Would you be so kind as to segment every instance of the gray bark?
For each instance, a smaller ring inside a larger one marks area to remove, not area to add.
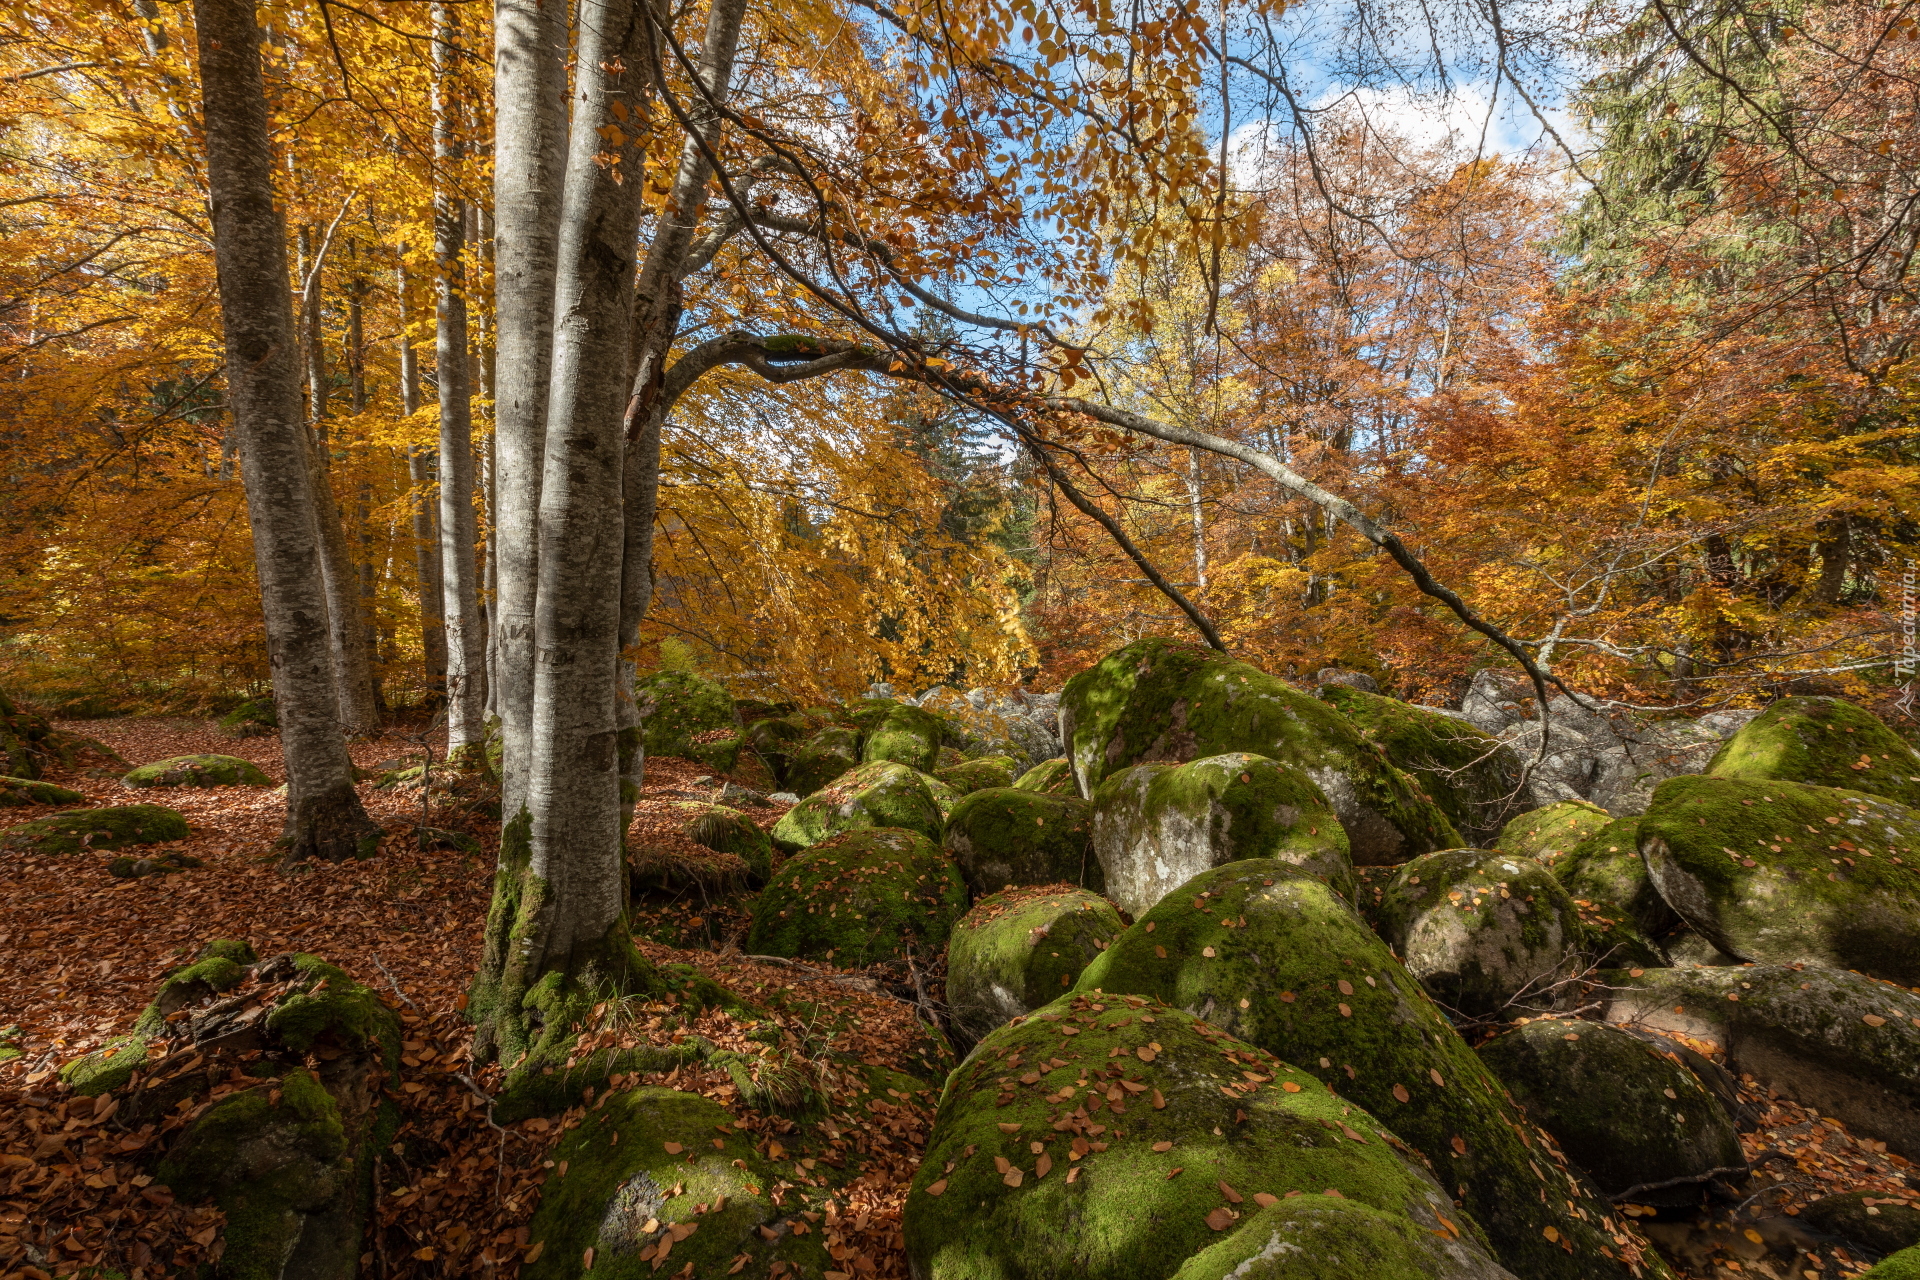
[[[289,861],[318,857],[334,860],[371,854],[379,834],[356,795],[332,677],[326,594],[316,570],[320,533],[308,456],[283,219],[274,204],[268,122],[253,0],[194,0],[219,295],[224,325],[229,407],[239,447],[288,779],[287,811],[283,842]]]
[[[432,8],[434,80],[434,145],[437,168],[433,211],[436,266],[436,359],[439,401],[439,524],[447,663],[448,755],[479,745],[484,737],[484,640],[479,613],[477,587],[478,522],[474,504],[474,474],[464,259],[466,246],[464,202],[455,194],[449,164],[460,156],[460,146],[455,135],[458,112],[452,75],[457,34],[450,5],[436,3]]]
[[[444,702],[446,683],[446,649],[439,544],[435,513],[433,449],[412,445],[405,450],[410,485],[413,491],[411,519],[415,556],[415,578],[428,705],[437,707]],[[396,271],[396,289],[401,322],[398,350],[402,412],[410,417],[420,409],[420,374],[417,356],[406,327],[410,297],[410,280],[404,264]]]

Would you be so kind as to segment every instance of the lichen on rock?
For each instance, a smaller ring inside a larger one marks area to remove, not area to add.
[[[1533,1120],[1554,1136],[1566,1154],[1611,1197],[1633,1190],[1634,1202],[1661,1205],[1699,1203],[1711,1177],[1743,1178],[1747,1165],[1735,1126],[1718,1098],[1682,1062],[1642,1039],[1603,1023],[1546,1019],[1519,1026],[1478,1047],[1477,1053]]]
[[[948,1080],[925,1156],[907,1198],[904,1226],[909,1263],[926,1280],[975,1280],[1016,1275],[1028,1280],[1129,1280],[1169,1276],[1229,1228],[1291,1192],[1345,1198],[1434,1232],[1480,1239],[1472,1219],[1455,1207],[1408,1148],[1360,1106],[1336,1096],[1311,1075],[1156,1000],[1079,991],[992,1033]]]
[[[137,805],[61,811],[8,828],[0,837],[0,848],[35,854],[71,854],[91,850],[103,851],[188,838],[190,831],[184,815],[160,805]]]
[[[1661,896],[1695,930],[1729,956],[1771,964],[1803,963],[1856,971],[1909,985],[1920,984],[1920,812],[1873,794],[1799,783],[1688,776],[1662,782],[1639,828],[1639,851]]]
[[[946,944],[953,923],[966,909],[966,890],[957,871],[941,850],[920,832],[893,828],[852,830],[815,845],[782,864],[756,902],[747,950],[760,954],[827,960],[847,967],[903,958],[909,949],[923,960],[937,954]]]
[[[1498,1264],[1479,1241],[1441,1229],[1432,1230],[1406,1216],[1386,1213],[1349,1198],[1296,1193],[1244,1217],[1226,1238],[1189,1258],[1170,1280],[1508,1280],[1516,1279]]]
[[[1491,843],[1520,806],[1521,762],[1512,748],[1461,718],[1340,683],[1322,684],[1317,695],[1334,706],[1385,752],[1388,760],[1419,783],[1469,843]]]
[[[1508,1016],[1509,1008],[1543,1012],[1560,1004],[1561,984],[1582,968],[1585,933],[1570,897],[1547,869],[1529,858],[1501,852],[1463,849],[1428,854],[1399,868],[1374,911],[1379,927],[1411,973],[1443,1005],[1469,1016]]]
[[[238,786],[270,786],[272,780],[253,762],[238,757],[216,754],[200,754],[174,757],[136,767],[121,779],[123,785],[133,788],[160,788]]]
[[[1091,806],[1076,796],[1052,794],[1008,787],[978,791],[959,800],[948,815],[944,846],[965,879],[970,893],[977,898],[1011,886],[1069,882],[1099,893],[1105,890],[1104,874],[1090,847]]]
[[[1352,898],[1354,886],[1346,833],[1318,785],[1300,771],[1262,756],[1237,751],[1177,765],[1141,764],[1108,776],[1093,796],[1093,850],[1105,874],[1105,891],[1124,911],[1138,915],[1203,871],[1245,858],[1275,858],[1322,877],[1345,897]]]
[[[1578,1176],[1558,1161],[1441,1011],[1347,902],[1320,879],[1273,859],[1230,863],[1204,874],[1142,916],[1083,972],[1075,991],[1147,995],[1206,1019],[1229,1034],[1279,1053],[1368,1110],[1427,1157],[1436,1173],[1486,1230],[1502,1265],[1528,1280],[1584,1280],[1665,1270]]]
[[[943,836],[944,818],[930,786],[938,781],[896,761],[879,761],[854,767],[808,796],[782,816],[769,833],[774,844],[787,851],[801,850],[843,832],[878,827],[900,828],[915,831],[936,842]]]
[[[1431,850],[1458,846],[1462,840],[1443,812],[1354,725],[1331,706],[1255,668],[1199,646],[1150,637],[1116,650],[1068,682],[1060,701],[1061,725],[1081,793],[1089,795],[1112,773],[1139,763],[1177,763],[1230,752],[1254,753],[1301,770],[1321,788],[1346,830],[1354,864],[1396,864]]]
[[[1782,780],[1871,793],[1920,808],[1920,752],[1868,711],[1842,699],[1826,697],[1790,697],[1776,702],[1726,740],[1705,771],[1711,776],[1746,781]]]
[[[1113,905],[1103,897],[1065,884],[1009,888],[982,898],[954,927],[947,949],[947,999],[955,1032],[968,1044],[979,1041],[997,1027],[1053,1001],[1070,988],[1079,974],[1125,927]]]

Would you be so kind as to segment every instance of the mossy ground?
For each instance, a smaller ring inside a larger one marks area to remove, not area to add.
[[[1091,807],[1077,796],[1052,794],[1008,787],[979,790],[958,800],[948,816],[944,844],[974,896],[981,897],[1012,885],[1071,883],[1099,893],[1105,891],[1105,879],[1098,860],[1092,855],[1090,840]]]
[[[1199,873],[1225,863],[1248,858],[1278,858],[1321,877],[1350,899],[1355,888],[1347,834],[1319,786],[1301,771],[1262,756],[1236,752],[1194,760],[1178,766],[1142,764],[1109,776],[1094,794],[1094,849],[1106,876],[1106,891],[1124,910],[1137,915]]]
[[[1553,983],[1578,971],[1586,938],[1570,897],[1544,866],[1522,855],[1466,849],[1430,853],[1399,868],[1374,910],[1379,926],[1409,970],[1439,1002],[1457,1011],[1474,1016],[1503,1015],[1510,1002],[1542,1011],[1556,1004]]]
[[[1019,776],[1012,785],[1018,788],[1046,793],[1079,796],[1079,792],[1071,763],[1066,757],[1059,757],[1039,763]]]
[[[847,831],[886,827],[915,831],[938,843],[943,836],[944,819],[929,784],[938,781],[896,762],[883,761],[857,766],[806,798],[780,818],[769,833],[774,844],[784,850],[795,852]]]
[[[1322,881],[1281,862],[1262,860],[1229,864],[1196,879],[1141,918],[1082,973],[1076,992],[1100,990],[1150,996],[1207,1018],[1228,1033],[1280,1053],[1366,1108],[1427,1157],[1437,1177],[1484,1225],[1502,1264],[1529,1280],[1580,1280],[1629,1275],[1628,1262],[1639,1260],[1643,1275],[1666,1273],[1573,1173],[1557,1161],[1444,1015],[1347,903]]]
[[[1432,1183],[1407,1149],[1371,1116],[1306,1073],[1158,1001],[1081,992],[991,1034],[946,1084],[930,1144],[905,1206],[906,1246],[916,1274],[934,1280],[970,1280],[1017,1276],[1030,1280],[1137,1280],[1169,1276],[1235,1220],[1290,1192],[1339,1195],[1433,1230],[1476,1231]]]
[[[1502,851],[1532,858],[1547,863],[1566,853],[1611,823],[1614,818],[1603,809],[1582,800],[1567,800],[1523,813],[1511,819],[1502,830],[1494,847]]]
[[[1858,1280],[1920,1280],[1920,1247],[1906,1249],[1883,1260],[1871,1269],[1860,1276]]]
[[[1720,1102],[1690,1070],[1648,1042],[1606,1024],[1542,1019],[1513,1029],[1478,1047],[1477,1053],[1533,1120],[1554,1136],[1567,1155],[1611,1195],[1651,1183],[1701,1176],[1699,1183],[1637,1192],[1638,1203],[1696,1204],[1705,1190],[1704,1176],[1714,1170],[1744,1168],[1746,1162],[1734,1124]]]
[[[1246,1216],[1226,1238],[1194,1255],[1173,1275],[1172,1280],[1418,1280],[1508,1280],[1510,1273],[1498,1267],[1478,1241],[1429,1229],[1407,1217],[1384,1212],[1354,1200],[1301,1193]]]
[[[25,778],[0,776],[0,808],[48,805],[68,805],[85,803],[86,798],[83,794],[51,783]]]
[[[269,786],[272,781],[258,766],[242,758],[224,755],[202,754],[175,757],[139,766],[120,779],[123,785],[134,788],[209,787],[228,786]]]
[[[635,682],[635,701],[643,720],[643,743],[646,754],[687,756],[694,738],[709,731],[738,727],[733,700],[721,685],[689,672],[664,670]]]
[[[551,1153],[553,1162],[528,1237],[542,1246],[539,1257],[520,1272],[529,1280],[568,1280],[589,1270],[585,1255],[592,1250],[591,1275],[615,1280],[678,1274],[765,1277],[772,1263],[780,1260],[810,1276],[831,1265],[817,1230],[798,1236],[792,1228],[806,1220],[788,1216],[771,1198],[781,1177],[723,1107],[698,1095],[660,1087],[605,1094]]]
[[[128,846],[186,839],[190,833],[186,819],[174,810],[154,805],[125,806],[61,811],[12,827],[0,834],[0,847],[35,854],[63,854],[120,849]]]
[[[1327,704],[1253,667],[1197,646],[1151,637],[1120,648],[1069,681],[1061,696],[1062,723],[1080,789],[1088,794],[1112,773],[1141,762],[1175,763],[1238,750],[1258,754],[1298,768],[1322,787],[1346,828],[1356,863],[1392,863],[1463,842],[1443,812],[1348,720]]]
[[[968,1042],[975,1042],[1006,1021],[1052,1002],[1073,985],[1079,974],[1125,927],[1113,905],[1103,897],[1064,884],[1007,889],[981,899],[955,926],[947,950],[947,998],[955,1031]]]
[[[1005,788],[1013,785],[1015,762],[1007,756],[988,756],[944,766],[934,770],[935,776],[953,787],[963,795],[990,788]]]
[[[1322,685],[1317,694],[1358,726],[1367,738],[1381,747],[1393,764],[1418,781],[1467,841],[1477,844],[1492,842],[1519,807],[1521,763],[1510,748],[1466,722],[1389,697],[1337,684]]]
[[[846,832],[784,862],[756,903],[747,948],[752,953],[820,959],[853,966],[903,958],[908,950],[925,961],[945,947],[953,923],[966,909],[966,891],[958,872],[937,846],[918,832],[885,828]]]
[[[1762,963],[1805,963],[1857,971],[1909,985],[1920,984],[1920,813],[1879,796],[1799,783],[1684,776],[1662,782],[1640,826],[1640,851],[1662,896],[1693,928],[1731,956]]]
[[[886,710],[867,732],[862,748],[862,762],[891,761],[902,764],[921,772],[929,772],[935,767],[939,751],[945,736],[944,726],[938,717],[913,705],[896,704]]]
[[[1782,780],[1867,792],[1920,808],[1920,753],[1868,711],[1842,699],[1822,697],[1796,697],[1779,700],[1725,741],[1705,771],[1715,777],[1752,781]]]

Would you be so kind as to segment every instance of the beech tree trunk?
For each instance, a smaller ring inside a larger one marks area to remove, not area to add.
[[[435,513],[436,505],[433,449],[411,445],[404,451],[412,491],[411,520],[414,542],[416,585],[428,706],[439,707],[445,700],[447,655],[439,541]],[[396,288],[401,324],[398,348],[402,412],[410,417],[420,409],[420,373],[417,355],[407,328],[411,280],[403,263],[396,271]]]
[[[532,721],[538,520],[551,362],[558,225],[567,130],[567,6],[550,0],[495,0],[494,260],[495,266],[495,571],[493,696],[502,731],[502,813],[510,820],[524,810]]]
[[[438,167],[433,209],[436,267],[436,358],[439,404],[439,525],[447,658],[448,756],[479,746],[484,737],[484,642],[478,608],[476,550],[479,532],[474,504],[474,477],[464,257],[466,247],[464,202],[454,193],[450,163],[461,155],[457,137],[458,107],[452,75],[457,34],[450,5],[437,3],[432,7],[434,79],[434,143]]]
[[[241,461],[288,779],[287,815],[282,844],[290,861],[371,856],[380,835],[354,790],[332,671],[326,594],[318,572],[320,531],[302,403],[284,222],[274,203],[268,121],[253,0],[194,0],[218,287],[223,319],[229,403]]]

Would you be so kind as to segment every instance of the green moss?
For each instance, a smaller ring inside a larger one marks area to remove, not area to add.
[[[251,947],[243,941],[217,940],[206,945],[194,963],[176,969],[163,979],[152,1001],[136,1019],[131,1033],[62,1066],[61,1076],[77,1093],[94,1097],[122,1087],[146,1062],[149,1046],[166,1033],[168,1015],[234,987],[246,978],[256,959]]]
[[[583,1256],[593,1250],[592,1275],[601,1280],[635,1280],[675,1274],[764,1277],[776,1259],[811,1276],[830,1266],[818,1227],[798,1236],[793,1226],[809,1224],[773,1203],[772,1192],[782,1177],[725,1109],[697,1095],[661,1088],[646,1088],[612,1094],[588,1110],[552,1153],[555,1165],[542,1188],[540,1204],[529,1226],[530,1239],[543,1246],[540,1258],[520,1271],[527,1280],[568,1280],[583,1273]],[[656,1251],[671,1238],[664,1258]],[[733,1266],[745,1254],[745,1266]]]
[[[937,842],[942,836],[944,821],[929,786],[930,777],[895,762],[881,761],[857,766],[801,801],[775,824],[770,833],[773,843],[785,850],[803,849],[842,832],[878,827],[892,827],[916,831]]]
[[[1523,856],[1480,850],[1454,850],[1430,854],[1400,867],[1374,910],[1381,931],[1425,989],[1446,1007],[1473,1016],[1501,1015],[1511,1001],[1527,1009],[1552,1007],[1551,982],[1579,971],[1585,935],[1570,897],[1544,866]]]
[[[272,781],[256,764],[242,758],[215,754],[179,756],[139,766],[120,779],[123,785],[133,788],[208,787],[225,786],[270,786]]]
[[[714,730],[737,728],[733,700],[721,685],[687,671],[665,670],[635,682],[634,698],[644,726],[644,749],[647,755],[668,755],[689,758],[695,736]]]
[[[1106,884],[1099,862],[1090,853],[1091,807],[1077,797],[1003,787],[973,792],[959,801],[948,816],[944,845],[976,898],[1013,885],[1071,883],[1102,893]]]
[[[782,783],[789,790],[804,797],[813,794],[860,765],[859,737],[854,730],[836,726],[830,726],[816,732],[786,756],[781,776]]]
[[[1627,1229],[1536,1139],[1511,1101],[1439,1009],[1350,906],[1320,879],[1273,859],[1232,863],[1202,875],[1143,916],[1083,972],[1076,989],[1146,995],[1186,1009],[1234,1035],[1280,1053],[1376,1115],[1428,1158],[1436,1174],[1485,1227],[1504,1266],[1529,1280],[1585,1280],[1627,1273],[1610,1235]],[[1565,1252],[1544,1235],[1551,1226],[1572,1252]]]
[[[1796,697],[1783,699],[1741,728],[1723,744],[1705,771],[1711,776],[1748,781],[1782,780],[1872,793],[1912,806],[1920,806],[1920,753],[1868,711],[1835,697]]]
[[[1876,1254],[1893,1255],[1902,1250],[1920,1247],[1920,1209],[1909,1207],[1911,1196],[1890,1196],[1872,1191],[1860,1191],[1826,1196],[1805,1206],[1799,1215],[1802,1221],[1812,1228],[1857,1244]]]
[[[1699,1177],[1700,1182],[1636,1193],[1638,1203],[1697,1204],[1705,1188],[1704,1174],[1746,1166],[1738,1134],[1721,1103],[1687,1067],[1646,1041],[1606,1024],[1545,1020],[1517,1027],[1480,1046],[1476,1052],[1533,1119],[1553,1135],[1569,1158],[1611,1196],[1643,1184]]]
[[[1868,1271],[1859,1275],[1858,1280],[1920,1280],[1920,1246],[1903,1250],[1885,1259]]]
[[[1511,748],[1460,719],[1345,685],[1331,684],[1319,688],[1317,696],[1333,705],[1384,751],[1390,762],[1417,781],[1469,843],[1493,842],[1519,805],[1521,762]]]
[[[128,846],[186,839],[191,834],[185,818],[174,810],[154,805],[124,806],[60,811],[10,828],[0,835],[0,848],[35,854],[62,854],[119,849]]]
[[[716,851],[735,854],[745,862],[750,884],[764,884],[771,870],[772,845],[766,833],[743,812],[724,806],[694,801],[682,801],[673,806],[685,817],[681,830],[691,839],[702,846]]]
[[[1093,795],[1093,848],[1105,875],[1105,892],[1125,911],[1137,915],[1206,869],[1247,858],[1276,858],[1318,875],[1351,899],[1354,885],[1347,834],[1319,786],[1301,771],[1262,756],[1239,752],[1203,758],[1178,766],[1142,764],[1107,777]]]
[[[0,777],[0,808],[60,804],[85,804],[86,798],[83,794],[51,783],[16,777]]]
[[[1804,784],[1683,775],[1661,783],[1640,826],[1640,852],[1661,895],[1693,928],[1722,951],[1739,959],[1767,963],[1806,963],[1860,972],[1909,985],[1920,984],[1920,813],[1876,795]]]
[[[1638,852],[1639,817],[1616,819],[1566,851],[1551,848],[1542,859],[1567,891],[1588,931],[1590,949],[1600,963],[1613,967],[1629,965],[1661,966],[1668,962],[1651,939],[1668,933],[1681,922],[1659,893]]]
[[[1322,788],[1347,830],[1353,861],[1365,864],[1396,863],[1436,848],[1457,847],[1462,839],[1444,814],[1351,723],[1331,706],[1255,668],[1194,645],[1150,637],[1116,651],[1069,682],[1061,696],[1062,727],[1082,792],[1088,794],[1112,773],[1142,761],[1176,763],[1238,750],[1261,755],[1301,770]]]
[[[1306,1073],[1157,1001],[1079,993],[992,1033],[947,1083],[927,1151],[906,1202],[906,1249],[915,1274],[937,1280],[1019,1276],[1026,1280],[1102,1280],[1167,1275],[1216,1239],[1207,1215],[1254,1212],[1256,1195],[1339,1192],[1343,1197],[1438,1231],[1445,1216],[1466,1232],[1475,1231],[1375,1117],[1335,1095]]]
[[[1013,786],[1015,762],[1007,756],[986,756],[935,769],[935,776],[945,782],[963,795],[990,788],[1004,788]]]
[[[1191,1257],[1170,1280],[1410,1280],[1506,1280],[1509,1274],[1496,1265],[1478,1240],[1427,1227],[1407,1217],[1384,1212],[1353,1200],[1301,1193],[1248,1214],[1223,1239]]]
[[[846,832],[784,862],[756,903],[747,948],[754,953],[833,960],[844,967],[902,958],[909,946],[917,957],[928,958],[944,948],[953,923],[966,909],[965,888],[956,870],[937,847],[918,832],[885,828]]]
[[[1112,904],[1096,894],[1063,886],[1013,888],[983,898],[955,925],[947,950],[947,998],[955,1031],[967,1042],[976,1042],[1000,1025],[1057,999],[1124,926]]]
[[[1614,820],[1606,810],[1582,800],[1568,800],[1545,806],[1516,816],[1503,828],[1494,847],[1501,851],[1549,863],[1591,837],[1610,824]]]
[[[716,773],[730,773],[735,769],[746,742],[742,736],[734,735],[709,741],[690,742],[680,754],[701,764]]]
[[[1018,788],[1052,794],[1079,796],[1079,792],[1071,763],[1066,757],[1058,757],[1038,764],[1021,775],[1012,785]]]
[[[944,824],[963,797],[963,793],[945,781],[932,775],[921,774],[922,781],[934,803]]]
[[[277,709],[270,695],[244,700],[218,720],[218,728],[230,737],[243,738],[268,735],[278,728]]]
[[[401,1040],[400,1026],[396,1016],[371,990],[335,966],[311,954],[293,955],[294,984],[267,1017],[267,1030],[290,1048],[303,1051],[323,1042],[354,1049],[378,1049],[389,1071],[398,1069]]]
[[[782,776],[789,756],[810,734],[810,728],[796,716],[754,718],[742,730],[747,743],[774,773],[776,780]]]
[[[896,703],[867,732],[862,752],[863,762],[892,761],[925,773],[933,769],[946,731],[939,718],[916,706]]]

